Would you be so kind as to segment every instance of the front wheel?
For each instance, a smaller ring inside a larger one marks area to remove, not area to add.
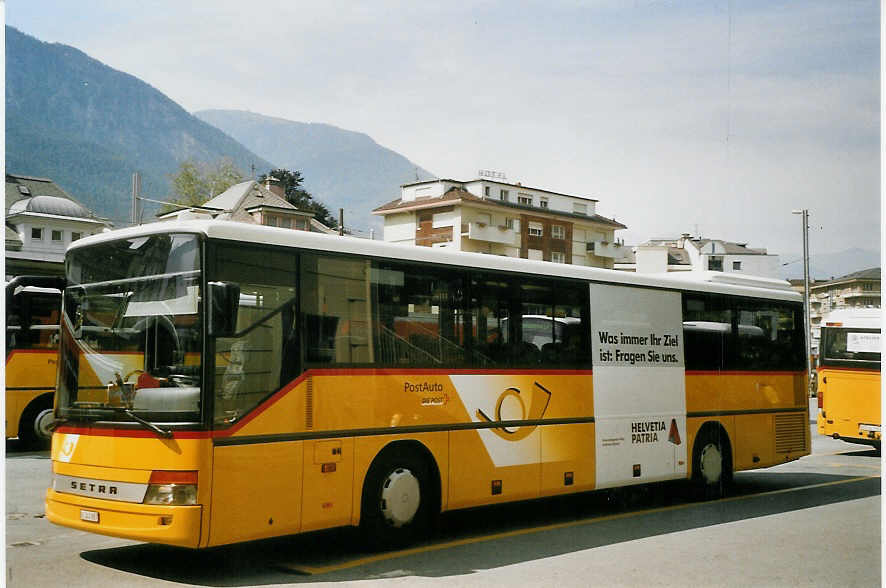
[[[723,497],[727,487],[732,479],[732,462],[730,448],[725,434],[719,429],[708,428],[701,433],[696,440],[694,448],[693,467],[693,480],[702,500]]]
[[[369,543],[385,547],[399,546],[414,541],[427,531],[431,512],[430,487],[427,463],[419,457],[411,453],[398,454],[395,450],[379,456],[370,468],[364,483],[360,526]]]

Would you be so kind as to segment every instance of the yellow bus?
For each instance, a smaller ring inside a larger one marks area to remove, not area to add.
[[[124,538],[198,548],[342,526],[359,526],[377,544],[401,544],[424,532],[439,512],[671,479],[690,479],[705,496],[718,496],[735,471],[771,466],[800,458],[810,451],[801,299],[783,282],[703,273],[695,277],[651,277],[594,268],[394,244],[229,222],[191,220],[152,224],[78,240],[67,252],[51,486],[46,493],[46,515],[52,523]]]
[[[6,284],[6,322],[5,405],[6,439],[18,437],[22,447],[34,449],[48,447],[51,436],[50,426],[53,421],[53,401],[55,390],[61,290],[64,280],[58,277],[19,276]]]
[[[864,309],[846,309],[831,312],[822,319],[820,352],[818,372],[818,410],[817,424],[819,434],[852,443],[871,445],[879,452],[881,445],[881,312],[879,308]]]

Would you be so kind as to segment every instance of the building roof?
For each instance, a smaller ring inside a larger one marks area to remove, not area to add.
[[[582,220],[605,225],[617,229],[623,229],[628,227],[616,221],[599,215],[587,215],[550,209],[491,199],[478,197],[461,188],[452,187],[443,196],[423,198],[407,201],[401,199],[393,200],[374,209],[373,214],[384,215],[397,212],[417,210],[429,208],[436,208],[441,206],[464,202],[520,210],[528,212],[545,214]]]
[[[699,250],[703,249],[706,245],[713,243],[723,246],[724,254],[731,255],[768,255],[765,248],[756,249],[747,247],[747,243],[737,243],[716,239],[696,239],[688,242],[696,243]]]
[[[881,280],[881,267],[877,267],[858,271],[848,274],[837,279],[841,280],[852,279],[868,279]]]
[[[453,187],[441,196],[424,198],[419,198],[415,200],[405,201],[399,198],[384,204],[372,210],[372,214],[378,214],[382,215],[396,212],[426,208],[434,208],[438,207],[442,204],[450,204],[463,201],[484,204],[492,203],[493,201],[485,200],[472,194],[461,188]]]
[[[819,288],[837,284],[859,280],[881,280],[881,267],[876,267],[850,273],[843,276],[822,282],[816,282],[812,288]]]
[[[55,196],[40,195],[20,199],[13,203],[8,209],[7,216],[28,212],[76,218],[82,218],[91,219],[93,215],[84,207],[72,200],[63,197]]]
[[[214,209],[207,212],[217,219],[243,222],[255,224],[255,220],[251,213],[261,209],[280,214],[290,214],[306,217],[309,222],[311,231],[325,233],[337,234],[337,230],[331,229],[316,219],[313,211],[300,209],[289,202],[263,186],[260,182],[249,180],[232,186],[217,196],[200,205],[200,209]],[[183,209],[158,215],[164,219],[175,218]]]
[[[68,194],[51,179],[18,175],[7,173],[5,188],[5,206],[7,215],[25,212],[30,212],[77,218],[97,219],[98,217],[74,198]]]
[[[250,180],[233,185],[220,194],[203,203],[201,206],[207,208],[213,208],[222,211],[231,211],[236,207],[246,194],[246,193],[256,182]]]
[[[668,265],[691,265],[691,260],[689,254],[685,249],[674,247],[668,247]]]
[[[691,259],[687,250],[670,245],[658,245],[650,241],[642,245],[654,245],[667,248],[667,265],[691,265]],[[615,260],[616,264],[636,264],[636,248],[639,246],[622,246],[619,255]]]
[[[255,181],[250,180],[232,186],[225,191],[201,205],[201,207],[217,209],[221,212],[217,218],[241,221],[252,222],[250,210],[265,207],[271,208],[276,212],[291,213],[308,216],[313,216],[313,212],[301,210]]]
[[[553,195],[564,196],[598,203],[597,199],[587,197],[555,192],[549,190],[527,186],[520,183],[509,183],[487,178],[479,178],[466,181],[450,179],[436,179],[413,182],[401,185],[401,188],[434,183],[443,182],[456,183],[464,185],[469,183],[482,182],[496,184],[516,189],[530,190]]]

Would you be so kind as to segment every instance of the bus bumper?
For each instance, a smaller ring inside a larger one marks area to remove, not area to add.
[[[859,424],[859,435],[860,437],[872,440],[880,441],[881,437],[881,425],[865,424]]]
[[[202,513],[202,506],[161,506],[137,504],[91,498],[58,492],[48,488],[46,496],[46,518],[52,523],[80,530],[133,540],[192,548],[199,547]]]

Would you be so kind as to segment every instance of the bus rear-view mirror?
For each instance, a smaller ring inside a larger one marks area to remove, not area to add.
[[[208,335],[216,337],[230,337],[235,333],[236,328],[240,294],[239,285],[229,282],[208,282],[208,302],[209,306],[208,319]]]

